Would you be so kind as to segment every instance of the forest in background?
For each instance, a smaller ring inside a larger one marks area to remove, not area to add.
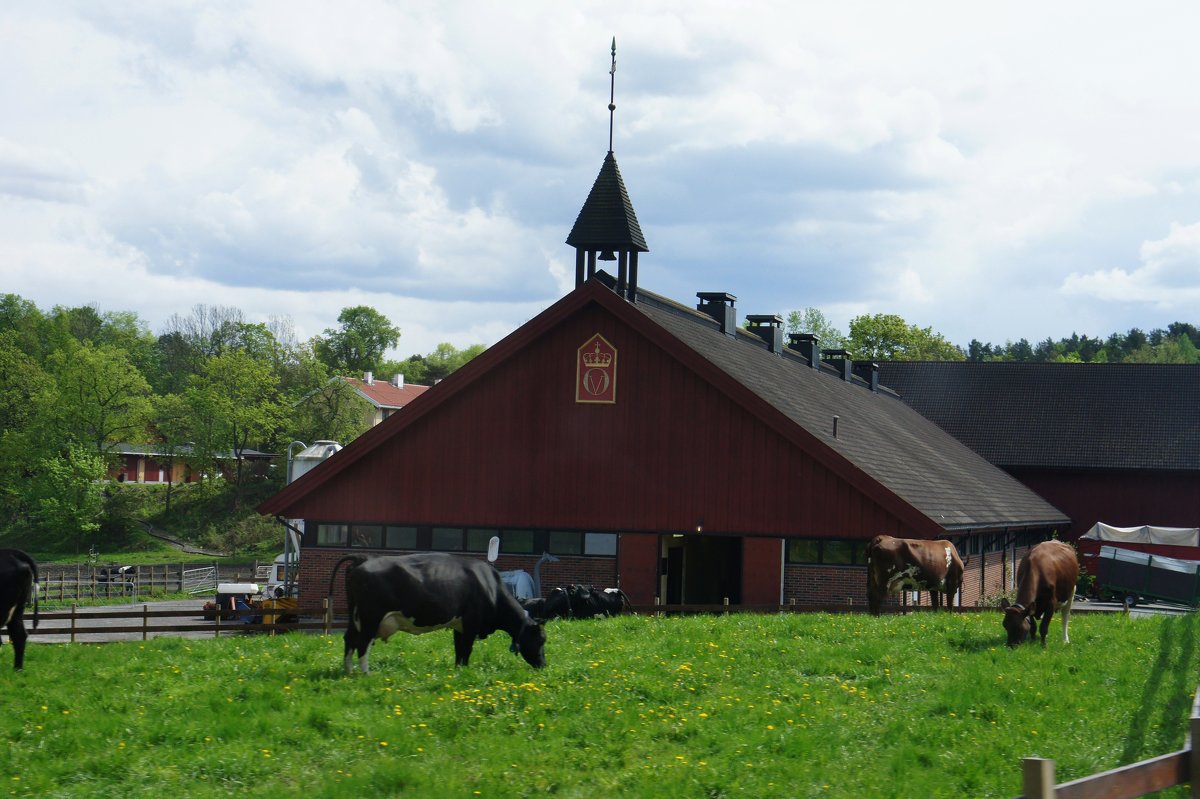
[[[253,475],[243,468],[246,450],[283,454],[292,441],[334,440],[346,444],[367,429],[369,407],[350,385],[336,376],[361,378],[368,371],[383,381],[401,373],[409,384],[433,385],[485,350],[482,344],[459,350],[446,342],[429,353],[394,361],[386,356],[400,343],[401,330],[374,308],[359,306],[342,309],[336,326],[304,342],[297,339],[290,318],[249,321],[237,307],[196,305],[186,314],[173,314],[156,335],[134,311],[104,311],[92,306],[40,308],[18,295],[0,295],[0,544],[75,554],[97,545],[113,548],[151,546],[139,523],[149,522],[177,538],[232,552],[281,538],[277,525],[252,509],[284,483],[280,468]],[[1135,329],[1098,338],[1080,335],[1032,344],[1024,338],[998,345],[973,340],[963,349],[928,327],[916,326],[893,314],[857,316],[843,334],[816,308],[786,314],[786,331],[815,333],[824,349],[847,349],[855,359],[902,360],[1200,363],[1200,330],[1184,321],[1147,332]],[[204,479],[192,484],[158,487],[113,484],[106,479],[116,444],[150,444],[169,461],[179,458]],[[221,478],[218,461],[234,466]]]

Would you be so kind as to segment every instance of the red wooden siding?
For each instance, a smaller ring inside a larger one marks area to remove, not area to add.
[[[460,391],[407,424],[407,428],[289,508],[289,515],[315,520],[490,526],[535,526],[617,531],[691,531],[701,524],[706,532],[852,537],[905,533],[899,521],[862,492],[841,479],[649,340],[595,303],[575,313],[474,380],[469,391]],[[576,404],[574,395],[577,347],[599,332],[619,350],[616,405]],[[371,432],[384,436],[389,424],[405,422],[401,413]]]
[[[1059,531],[1063,537],[1076,537],[1084,534],[1097,522],[1118,526],[1136,526],[1147,525],[1181,527],[1200,527],[1200,475],[1193,473],[1161,472],[1076,472],[1041,470],[1011,470],[1015,477],[1071,518],[1071,529]]]

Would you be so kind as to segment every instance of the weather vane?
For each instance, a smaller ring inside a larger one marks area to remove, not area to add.
[[[616,53],[615,36],[612,41],[611,53],[610,84],[610,102],[608,106],[610,113],[609,148],[609,153],[613,153],[613,122],[615,107],[615,82],[616,60]]]

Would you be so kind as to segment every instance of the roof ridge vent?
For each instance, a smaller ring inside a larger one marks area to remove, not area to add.
[[[828,364],[838,371],[840,377],[846,382],[850,382],[853,374],[853,361],[848,350],[842,348],[821,350],[822,361]]]
[[[696,292],[700,302],[697,306],[698,310],[708,315],[718,322],[721,332],[731,336],[736,335],[736,296],[725,292]]]
[[[754,314],[746,316],[748,331],[759,337],[766,342],[770,352],[781,355],[783,348],[783,318],[775,313],[766,315]]]
[[[809,360],[810,366],[814,369],[819,369],[821,360],[820,356],[819,337],[813,333],[789,333],[788,338],[790,347]]]

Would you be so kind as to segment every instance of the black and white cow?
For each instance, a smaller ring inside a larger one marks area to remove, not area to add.
[[[572,584],[565,587],[554,588],[546,597],[522,600],[521,603],[533,618],[544,621],[560,618],[586,619],[619,615],[630,608],[631,604],[623,591],[618,588],[609,588],[598,590],[592,586]]]
[[[35,561],[23,551],[12,549],[0,549],[0,618],[3,622],[0,626],[6,626],[14,651],[14,669],[22,669],[28,635],[23,624],[25,608],[32,597],[34,610],[32,627],[36,629],[38,625],[38,573]]]
[[[375,637],[385,641],[397,631],[419,634],[447,628],[454,630],[455,664],[466,667],[475,641],[501,629],[512,637],[511,651],[518,653],[534,668],[544,667],[545,629],[531,617],[505,587],[497,570],[485,561],[432,552],[364,559],[360,556],[348,556],[334,565],[333,576],[344,562],[355,562],[346,570],[346,590],[351,618],[345,632],[344,667],[347,674],[352,671],[352,656],[356,652],[361,672],[368,673],[368,651]]]

